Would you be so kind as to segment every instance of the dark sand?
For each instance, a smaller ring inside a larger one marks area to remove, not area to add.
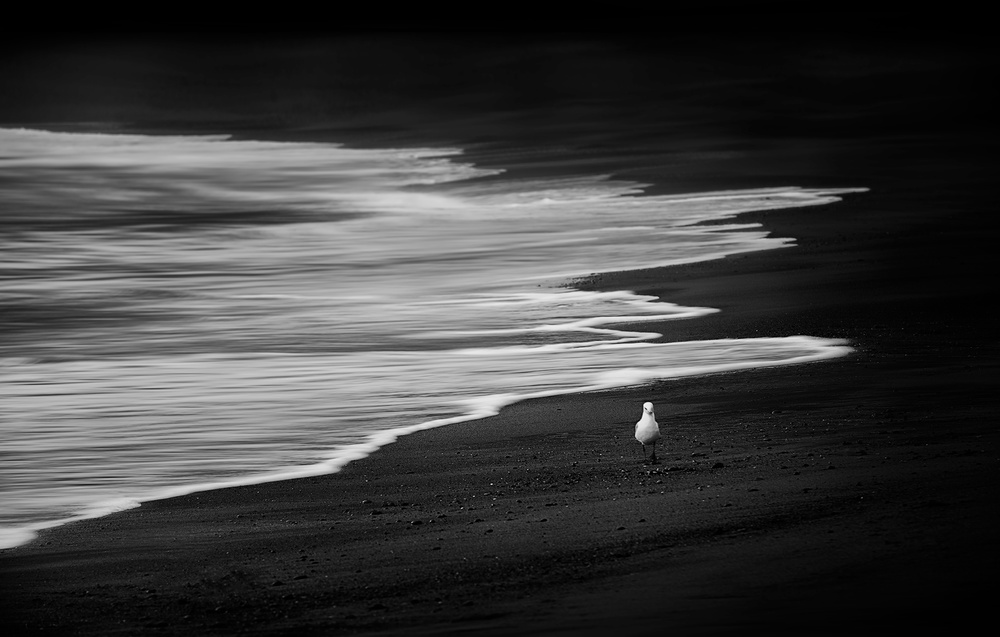
[[[996,530],[1000,463],[996,331],[986,306],[996,291],[989,220],[996,211],[993,164],[979,162],[980,137],[955,107],[940,110],[950,120],[916,136],[916,125],[875,140],[879,119],[858,139],[815,141],[827,150],[823,164],[804,167],[793,159],[810,155],[799,141],[747,152],[739,166],[723,162],[688,177],[688,184],[731,187],[730,176],[752,174],[752,182],[872,187],[832,206],[745,215],[780,236],[796,237],[798,246],[682,267],[596,276],[578,285],[639,290],[678,303],[722,308],[708,318],[660,324],[666,340],[803,334],[848,339],[857,351],[847,358],[807,365],[715,375],[599,393],[524,402],[482,421],[413,434],[330,476],[199,493],[52,530],[29,545],[0,553],[4,634],[102,635],[253,634],[669,634],[861,635],[923,629],[957,632],[990,620],[998,561]],[[631,431],[645,400],[653,401],[665,432],[658,466],[645,466]],[[635,156],[625,176],[657,180]]]

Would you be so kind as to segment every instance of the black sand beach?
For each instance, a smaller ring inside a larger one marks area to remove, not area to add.
[[[494,110],[495,137],[547,136],[531,162],[521,155],[509,163],[525,173],[599,166],[669,191],[795,184],[869,187],[830,206],[743,215],[796,246],[674,268],[597,275],[576,285],[656,294],[671,302],[721,308],[717,315],[655,326],[669,341],[801,334],[848,339],[856,353],[834,361],[700,377],[513,405],[494,418],[412,434],[334,475],[215,491],[145,504],[137,509],[52,530],[28,545],[0,553],[0,593],[6,634],[104,635],[115,634],[662,634],[864,635],[907,630],[971,630],[989,618],[997,566],[998,448],[995,329],[987,308],[993,293],[994,159],[985,158],[995,142],[974,78],[996,68],[993,60],[950,49],[909,50],[897,66],[866,76],[854,50],[825,47],[810,52],[831,54],[825,75],[785,73],[747,93],[737,85],[722,91],[735,102],[685,103],[710,112],[691,135],[655,125],[650,110],[615,129],[602,108],[564,120],[566,100],[550,112],[535,106],[503,118]],[[473,161],[503,162],[493,133],[477,140],[470,130],[489,130],[481,117],[399,119],[401,111],[372,115],[383,124],[354,130],[357,144],[424,138],[469,142]],[[644,465],[630,430],[646,400],[654,402],[665,433],[659,465]],[[773,58],[765,51],[754,60],[698,69],[706,79]],[[331,125],[295,134],[334,137],[346,131]],[[809,91],[787,92],[798,81]],[[773,88],[785,101],[768,101]],[[544,124],[566,121],[557,132]]]

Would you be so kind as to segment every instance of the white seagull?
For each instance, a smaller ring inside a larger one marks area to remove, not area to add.
[[[645,454],[647,445],[652,447],[652,454],[649,459],[651,463],[655,464],[658,462],[656,455],[655,444],[661,437],[659,427],[654,414],[654,408],[652,402],[646,402],[643,406],[643,414],[640,420],[636,423],[635,430],[635,438],[643,445],[644,462],[646,459]]]

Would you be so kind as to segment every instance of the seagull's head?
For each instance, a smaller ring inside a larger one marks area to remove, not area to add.
[[[643,412],[652,415],[654,414],[654,408],[652,403],[650,402],[646,402],[643,406]]]

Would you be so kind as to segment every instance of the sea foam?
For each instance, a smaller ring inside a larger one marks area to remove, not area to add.
[[[6,210],[0,248],[6,274],[0,297],[8,337],[0,347],[0,443],[5,461],[0,467],[0,544],[22,543],[39,529],[141,502],[206,489],[328,473],[412,431],[484,417],[517,400],[637,384],[688,375],[821,360],[850,351],[846,342],[813,336],[664,343],[643,322],[693,319],[718,310],[682,306],[631,291],[576,291],[567,283],[592,273],[680,264],[793,245],[792,238],[775,238],[759,225],[734,221],[740,212],[829,204],[858,189],[778,188],[644,197],[642,184],[599,175],[519,180],[463,162],[459,149],[351,149],[331,144],[236,141],[220,136],[98,135],[0,129],[0,187]]]

